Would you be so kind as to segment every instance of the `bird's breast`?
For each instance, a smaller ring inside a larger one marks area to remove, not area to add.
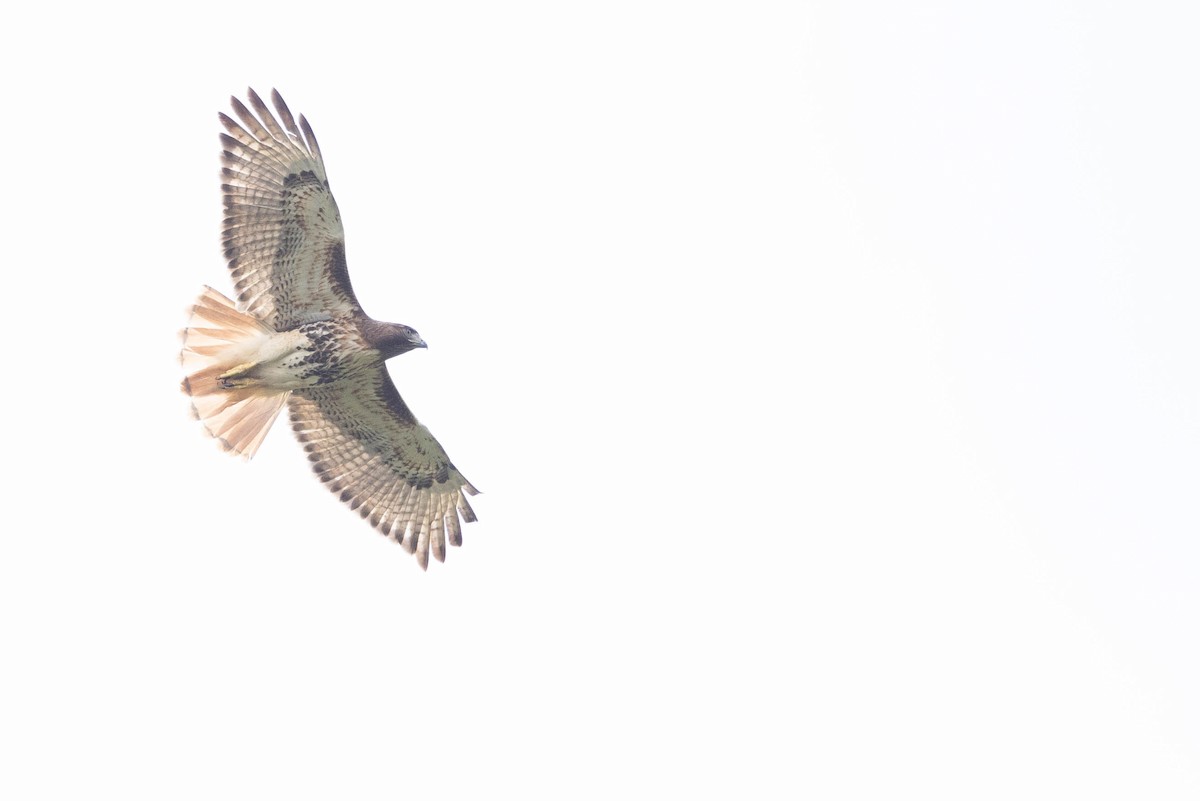
[[[294,371],[297,378],[304,384],[310,386],[328,383],[379,360],[379,354],[365,342],[353,321],[333,319],[305,324],[297,329],[303,336],[294,353],[286,360],[285,366]]]

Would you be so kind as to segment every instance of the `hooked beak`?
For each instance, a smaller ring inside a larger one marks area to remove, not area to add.
[[[423,339],[418,336],[414,336],[410,341],[412,342],[414,348],[427,348],[427,344]]]

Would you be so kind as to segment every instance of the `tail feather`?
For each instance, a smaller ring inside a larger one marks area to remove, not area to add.
[[[191,309],[191,324],[183,333],[182,363],[188,374],[182,381],[181,389],[191,398],[193,414],[224,449],[248,459],[254,455],[274,421],[285,405],[290,392],[269,391],[257,386],[232,386],[221,377],[248,361],[273,331],[254,317],[238,311],[234,302],[208,286]]]

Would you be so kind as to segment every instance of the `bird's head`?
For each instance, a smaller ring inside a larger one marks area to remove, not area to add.
[[[371,322],[364,332],[369,343],[380,352],[385,360],[414,349],[428,347],[415,329],[402,324]]]

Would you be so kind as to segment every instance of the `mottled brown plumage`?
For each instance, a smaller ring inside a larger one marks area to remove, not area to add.
[[[277,117],[251,89],[247,106],[232,97],[233,118],[221,113],[222,135],[223,246],[237,295],[236,303],[207,287],[193,308],[181,358],[188,373],[182,388],[192,399],[194,414],[226,449],[249,459],[286,402],[294,430],[321,481],[382,533],[400,543],[426,568],[430,554],[444,561],[446,544],[461,545],[461,522],[477,519],[464,496],[477,494],[426,428],[415,419],[392,383],[384,360],[426,344],[407,326],[373,320],[362,311],[350,284],[341,218],[333,198],[315,135],[302,115],[297,123],[277,92],[271,95]]]

